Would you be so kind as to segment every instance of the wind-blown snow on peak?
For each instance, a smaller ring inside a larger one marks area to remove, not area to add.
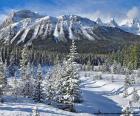
[[[101,26],[104,26],[104,24],[100,18],[97,18],[96,23]]]
[[[128,32],[133,33],[137,35],[140,35],[140,20],[136,18],[132,19],[127,19],[123,25],[122,24],[120,28]]]
[[[86,26],[87,28],[87,26],[91,27],[96,25],[97,24],[93,21],[87,18],[82,17],[75,15],[61,15],[63,16],[59,16],[58,19],[60,21],[67,21],[70,25],[70,22],[75,23],[79,24],[78,23],[80,24],[78,25]]]
[[[118,25],[113,17],[107,25],[110,27],[118,27]]]
[[[125,24],[126,25],[130,27],[135,27],[140,24],[140,20],[136,18],[132,19],[128,19]]]

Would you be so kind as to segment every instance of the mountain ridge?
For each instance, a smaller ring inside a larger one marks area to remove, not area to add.
[[[113,18],[111,22],[110,21],[111,25],[100,25],[94,21],[91,20],[87,18],[82,17],[75,15],[63,15],[58,17],[46,16],[38,14],[28,10],[22,10],[13,13],[8,16],[6,20],[2,23],[0,30],[0,41],[4,44],[11,43],[9,44],[18,45],[30,45],[35,44],[33,45],[45,47],[49,44],[50,40],[56,42],[54,43],[58,43],[63,42],[61,43],[69,42],[69,40],[73,39],[77,41],[87,43],[92,45],[89,46],[98,46],[97,44],[105,46],[108,50],[107,46],[108,44],[103,41],[108,41],[114,45],[115,41],[117,46],[118,43],[126,43],[140,41],[140,36],[125,31],[118,27],[117,24]],[[102,45],[104,44],[101,42],[103,42],[107,45]],[[81,43],[81,46],[85,44]],[[85,42],[86,41],[90,41],[89,42]],[[57,44],[53,44],[54,46]]]

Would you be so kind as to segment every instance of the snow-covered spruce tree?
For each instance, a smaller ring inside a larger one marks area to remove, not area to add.
[[[84,64],[83,63],[82,70],[86,71],[86,65]]]
[[[136,83],[135,79],[135,75],[133,74],[131,74],[130,79],[131,85],[134,85]]]
[[[21,95],[25,96],[23,97],[28,97],[32,98],[33,94],[34,86],[34,81],[35,81],[32,77],[31,79],[31,74],[26,72],[26,74],[25,75],[21,75],[24,77],[20,79],[21,81],[20,82],[21,86],[20,87],[21,91]]]
[[[76,42],[72,41],[72,47],[71,45],[69,56],[68,54],[68,59],[63,61],[63,62],[61,65],[60,63],[54,66],[53,70],[48,79],[48,82],[47,80],[45,86],[46,90],[46,94],[47,98],[50,102],[54,102],[58,104],[57,105],[63,104],[63,108],[61,107],[58,108],[67,109],[71,111],[74,111],[73,104],[75,102],[80,102],[81,98],[80,93],[81,93],[80,89],[79,72],[78,74],[79,68],[79,66],[75,61],[77,55],[75,43]]]
[[[26,71],[28,60],[28,49],[29,48],[25,47],[22,49],[21,56],[20,64],[21,70],[21,77],[24,78],[25,77],[26,79]]]
[[[75,63],[76,55],[77,55],[76,48],[74,40],[72,41],[72,45],[70,49],[70,54],[69,52],[68,58],[67,60],[63,62],[63,68],[64,72],[61,74],[59,78],[60,78],[59,83],[57,85],[58,90],[57,95],[57,99],[56,99],[58,103],[62,103],[63,104],[71,106],[67,109],[74,112],[73,103],[76,102],[80,102],[81,100],[80,91],[81,93],[80,88],[80,83],[78,71],[78,66],[76,62]]]
[[[136,89],[134,88],[133,88],[132,101],[134,102],[138,102],[140,99],[140,98],[139,94],[138,94]]]
[[[127,90],[128,88],[131,84],[128,72],[125,76],[124,85],[124,89],[123,96],[126,97],[128,96],[128,91]]]
[[[20,84],[17,80],[16,78],[13,78],[12,90],[12,94],[15,98],[15,101],[17,101],[17,98],[20,93],[21,93],[20,87],[19,83]]]
[[[64,83],[64,87],[67,91],[67,92],[65,91],[66,96],[64,94],[64,98],[65,100],[65,96],[66,98],[68,94],[70,95],[68,99],[65,101],[69,100],[67,101],[74,102],[80,102],[80,92],[81,94],[80,87],[79,72],[79,66],[75,61],[77,57],[78,54],[76,50],[75,42],[76,41],[72,40],[72,44],[70,48],[70,52],[68,57],[68,61],[67,59],[66,64],[65,63],[63,64],[67,66],[64,66],[66,70],[66,71],[62,77],[63,80],[64,78],[63,85]]]
[[[114,78],[112,74],[111,77],[111,82],[114,82]]]
[[[23,97],[28,97],[32,98],[33,94],[34,86],[34,79],[30,77],[30,75],[25,76],[27,77],[22,78],[21,83],[21,87],[20,85],[21,91],[21,95],[25,96]]]
[[[87,63],[86,69],[88,70],[86,71],[90,71],[92,69],[91,65],[92,67],[91,63],[90,58]]]
[[[47,99],[48,104],[53,104],[53,102],[58,102],[59,100],[60,90],[57,88],[59,88],[61,84],[60,80],[62,79],[60,79],[62,74],[63,74],[64,71],[61,65],[59,64],[58,64],[54,66],[52,70],[53,71],[48,74],[44,84],[45,94],[45,95]]]
[[[42,67],[40,63],[38,66],[37,73],[37,75],[43,77],[42,72]]]
[[[111,65],[110,60],[112,60],[108,57],[109,58],[106,58],[102,66],[102,71],[105,72],[109,72],[110,70]]]
[[[21,95],[23,95],[25,97],[32,97],[34,85],[34,81],[31,77],[31,74],[29,66],[30,66],[30,62],[28,62],[28,56],[29,58],[28,49],[27,47],[24,47],[22,50],[20,63],[21,71],[21,78],[22,76],[21,81],[21,88],[20,86],[21,90]]]
[[[119,74],[121,71],[121,64],[116,62],[115,60],[114,63],[112,65],[110,71],[111,69],[111,73],[115,74]]]
[[[120,116],[133,116],[132,112],[133,113],[131,110],[130,106],[126,106],[128,107],[124,107],[122,110],[122,115]]]
[[[44,98],[44,93],[42,83],[42,78],[41,73],[37,76],[39,77],[35,80],[34,85],[33,98],[36,102],[43,102]]]
[[[105,62],[102,66],[102,70],[103,72],[107,72],[108,70],[108,66]]]
[[[135,70],[135,63],[129,62],[128,64],[128,68],[131,72],[134,68]]]
[[[45,93],[44,91],[46,97],[47,103],[48,105],[52,104],[53,100],[54,102],[55,90],[53,84],[55,82],[50,80],[52,79],[46,79],[44,85],[44,87],[45,91],[44,89]]]
[[[5,88],[7,84],[7,80],[5,76],[4,75],[4,66],[2,62],[0,62],[0,101],[2,101],[2,98],[1,98],[3,94],[4,88]]]
[[[140,68],[138,69],[136,74],[139,79],[140,77]]]
[[[100,74],[94,75],[95,80],[102,80],[103,78],[102,77],[102,73],[98,73]]]
[[[39,111],[38,113],[38,108],[35,106],[32,110],[32,115],[30,116],[40,116]]]
[[[136,73],[135,82],[138,84],[140,84],[140,68],[139,68]]]

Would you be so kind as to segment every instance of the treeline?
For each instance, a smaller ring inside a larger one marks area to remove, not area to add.
[[[115,61],[125,67],[127,67],[130,69],[135,69],[140,68],[140,45],[138,44],[132,44],[134,45],[129,45],[122,47],[117,50],[112,51],[104,53],[101,53],[97,51],[96,52],[84,53],[79,53],[77,58],[76,60],[79,64],[88,65],[97,65],[102,64],[105,62],[106,58],[111,65],[114,61]],[[39,64],[46,65],[54,65],[58,63],[58,62],[62,62],[64,59],[68,54],[67,52],[51,51],[50,51],[46,49],[42,49],[29,46],[31,47],[27,47],[28,56],[27,57],[28,61],[26,62],[29,62],[35,65]],[[21,52],[23,48],[24,47],[16,46],[6,46],[6,45],[1,47],[1,51],[2,61],[8,66],[12,64],[18,65],[21,58]]]
[[[131,70],[140,68],[140,44],[132,44],[134,45],[126,46],[123,48],[117,51],[112,53],[111,55],[110,53],[110,58],[112,59],[111,61],[115,60],[116,62],[121,63],[121,65],[130,69]]]
[[[35,65],[37,64],[41,64],[52,65],[59,63],[57,62],[62,62],[64,57],[68,55],[68,53],[63,53],[55,51],[49,51],[45,49],[40,49],[29,47],[27,47],[28,59],[27,57],[28,61],[26,62],[29,62]],[[4,63],[8,66],[12,64],[13,62],[15,65],[19,65],[19,62],[21,58],[21,53],[23,48],[19,46],[6,46],[6,45],[1,47],[1,54],[3,63]],[[98,65],[99,61],[100,63],[104,63],[103,62],[106,56],[106,54],[100,54],[100,55],[93,53],[82,53],[80,54],[79,52],[78,57],[76,60],[79,64],[83,64]]]

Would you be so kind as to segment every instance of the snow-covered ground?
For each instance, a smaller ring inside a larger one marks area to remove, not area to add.
[[[12,97],[8,97],[6,102],[0,104],[0,116],[31,116],[32,110],[36,105],[41,116],[91,116],[95,115],[99,113],[113,113],[108,116],[116,115],[119,116],[122,111],[122,108],[127,106],[132,96],[132,88],[131,86],[128,90],[128,97],[124,98],[122,93],[124,90],[123,83],[124,85],[124,75],[113,75],[113,82],[111,82],[110,78],[113,74],[101,74],[101,72],[93,72],[89,71],[91,72],[83,72],[80,73],[81,77],[81,86],[83,102],[79,104],[75,104],[75,106],[77,113],[73,113],[66,111],[61,110],[48,105],[39,103],[37,104],[32,101],[33,100],[22,98],[18,98],[18,99],[15,103]],[[136,103],[134,104],[133,105],[133,110],[139,112],[140,114],[140,109],[137,108],[140,107],[140,103]],[[99,75],[100,73],[103,79],[99,80],[95,80],[95,75]],[[138,92],[140,96],[140,85],[135,86],[138,91]],[[112,114],[114,113],[119,113],[117,114]],[[85,73],[86,73],[86,77],[85,78]]]
[[[33,102],[33,101],[29,99],[25,99],[24,97],[24,99],[20,98],[15,102],[10,98],[7,102],[0,104],[0,116],[32,116],[32,109],[34,109],[34,107],[37,107],[38,111],[40,114],[40,116],[91,116],[90,114],[86,113],[73,113],[66,111],[61,110],[45,104],[39,103],[37,103],[37,104]],[[12,100],[14,102],[9,102]]]
[[[110,115],[115,115],[114,113],[118,113],[116,115],[120,115],[118,114],[122,113],[122,108],[128,106],[130,99],[131,101],[132,93],[132,88],[131,86],[128,90],[128,97],[126,98],[123,97],[123,93],[124,89],[123,84],[124,86],[124,75],[117,75],[113,74],[113,82],[111,82],[110,78],[108,78],[112,76],[112,74],[103,74],[101,75],[103,79],[101,80],[95,80],[95,75],[97,75],[101,74],[101,72],[81,72],[82,90],[82,94],[84,102],[81,104],[76,105],[77,109],[77,111],[82,112],[84,112],[93,114],[101,112],[106,114],[111,113]],[[137,103],[133,104],[133,110],[135,111],[139,110],[139,114],[140,113],[140,109],[137,108],[140,107],[140,100],[139,103]],[[140,85],[136,85],[138,86],[135,86],[138,91],[138,92],[140,96]],[[86,73],[87,77],[84,76],[85,74]]]

